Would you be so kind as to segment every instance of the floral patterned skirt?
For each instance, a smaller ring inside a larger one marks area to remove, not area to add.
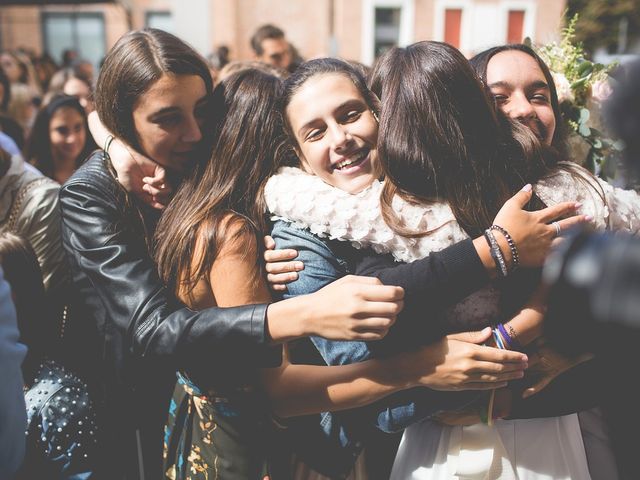
[[[210,395],[204,395],[182,375],[178,373],[178,380],[175,387],[165,430],[164,453],[164,470],[166,479],[175,480],[212,480],[216,479],[247,480],[257,479],[262,480],[269,475],[269,471],[266,451],[268,426],[262,408],[250,399],[230,402],[229,399]]]

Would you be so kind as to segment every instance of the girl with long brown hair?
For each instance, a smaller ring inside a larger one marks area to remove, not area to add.
[[[283,134],[277,104],[282,88],[279,78],[260,70],[248,69],[226,77],[212,95],[214,144],[210,158],[197,161],[161,217],[155,234],[156,256],[161,276],[181,301],[194,310],[215,306],[225,307],[270,301],[270,295],[259,259],[261,238],[266,228],[265,208],[262,190],[274,167],[273,159],[279,156]],[[204,476],[215,470],[222,478],[255,478],[267,474],[276,475],[269,455],[273,445],[268,418],[270,408],[283,417],[361,406],[399,389],[419,384],[445,389],[457,388],[461,380],[433,370],[433,361],[443,349],[441,343],[408,354],[397,356],[384,362],[376,361],[337,367],[291,365],[287,361],[278,369],[268,369],[262,372],[262,383],[255,367],[249,362],[237,366],[231,376],[218,371],[214,380],[202,375],[208,367],[180,371],[166,435],[165,471],[181,479],[194,470]],[[514,375],[511,371],[481,379],[469,388],[485,388]],[[495,358],[496,363],[517,360],[520,356]],[[421,371],[430,371],[429,375],[415,375]],[[327,329],[327,336],[340,337]],[[387,380],[378,380],[382,373]]]
[[[209,146],[203,133],[208,113],[207,106],[213,87],[207,64],[194,50],[172,34],[152,29],[131,32],[122,37],[107,55],[96,86],[96,108],[102,122],[119,140],[98,141],[105,149],[94,153],[60,189],[63,245],[68,255],[76,293],[71,310],[85,321],[67,325],[67,341],[79,373],[90,379],[97,395],[103,441],[95,473],[108,478],[160,478],[162,474],[162,432],[177,370],[185,370],[214,380],[218,374],[239,375],[249,367],[277,365],[280,359],[279,343],[300,336],[320,333],[332,338],[379,338],[394,320],[401,303],[402,290],[353,277],[303,299],[230,308],[209,307],[196,312],[182,305],[161,281],[149,249],[159,215],[122,186],[123,178],[114,168],[109,153],[115,153],[118,144],[130,163],[129,150],[137,149],[167,169],[168,177],[177,183],[190,173],[193,163]],[[379,380],[380,391],[399,387]],[[356,294],[343,301],[343,289],[353,290]]]

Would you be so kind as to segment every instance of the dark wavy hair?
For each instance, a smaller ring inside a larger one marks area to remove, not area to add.
[[[297,141],[289,123],[286,110],[293,97],[306,82],[317,75],[332,74],[343,75],[353,83],[365,101],[368,107],[377,115],[380,109],[380,103],[377,96],[368,88],[366,81],[359,68],[346,61],[334,58],[320,58],[307,61],[301,64],[284,82],[283,92],[279,100],[278,109],[281,115],[286,135],[285,147],[277,161],[278,166],[288,165],[293,166],[299,166],[300,162],[296,154],[297,148]],[[322,101],[321,97],[318,101]]]
[[[499,53],[509,51],[517,51],[525,53],[534,59],[537,63],[549,87],[551,104],[553,111],[556,123],[554,134],[552,138],[552,145],[558,152],[562,159],[568,159],[567,134],[561,111],[555,84],[549,68],[544,61],[530,46],[523,44],[508,44],[487,49],[477,54],[469,60],[470,63],[482,81],[489,95],[492,96],[487,84],[487,71],[488,65],[492,57]]]
[[[383,216],[389,225],[402,235],[417,236],[428,232],[414,232],[401,225],[391,206],[393,195],[398,194],[412,202],[445,201],[450,205],[457,220],[470,236],[477,237],[489,225],[504,202],[526,183],[534,182],[551,169],[558,161],[549,149],[544,148],[527,127],[509,119],[496,109],[467,60],[457,49],[445,43],[424,41],[402,48],[393,48],[381,56],[375,66],[370,79],[371,89],[380,98],[382,106],[379,125],[378,158],[387,180],[381,198]]]
[[[50,134],[49,130],[52,117],[60,108],[70,108],[78,112],[83,118],[86,135],[84,147],[76,159],[76,168],[79,167],[92,151],[97,148],[89,131],[86,112],[76,97],[65,95],[57,95],[51,98],[49,103],[41,108],[37,115],[32,129],[25,147],[25,157],[29,162],[33,164],[45,175],[51,178],[54,178],[54,167],[51,149]]]
[[[155,255],[161,277],[171,291],[190,293],[201,278],[206,278],[224,242],[233,240],[229,234],[229,226],[239,226],[236,237],[249,233],[255,236],[257,245],[262,245],[262,236],[266,230],[266,206],[263,196],[264,185],[274,170],[274,160],[282,143],[282,125],[275,105],[282,89],[281,79],[258,69],[245,69],[227,77],[214,89],[211,105],[215,140],[211,157],[199,160],[193,170],[183,182],[160,219],[155,236]],[[195,265],[194,258],[200,259]]]

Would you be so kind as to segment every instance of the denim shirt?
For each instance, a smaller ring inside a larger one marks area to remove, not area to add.
[[[456,408],[474,399],[463,393],[453,397],[448,393],[435,391],[427,388],[413,388],[394,394],[367,407],[341,412],[325,412],[316,417],[316,423],[333,446],[324,459],[318,459],[317,463],[327,469],[327,463],[342,464],[348,473],[355,459],[363,447],[363,441],[366,437],[366,429],[372,425],[385,432],[396,432],[441,410]],[[331,282],[355,271],[358,258],[363,252],[354,248],[347,242],[320,239],[307,230],[299,229],[289,223],[280,220],[275,222],[271,233],[278,249],[291,248],[298,250],[297,260],[304,262],[304,270],[298,272],[298,280],[288,284],[285,298],[314,292]],[[375,342],[351,341],[334,341],[312,336],[311,341],[327,365],[342,365],[364,361],[371,358],[382,357],[426,342],[415,342],[415,332],[410,329],[402,330],[397,323],[392,330],[398,329],[398,335],[389,334],[384,340]],[[295,356],[295,348],[292,353],[294,363],[307,363],[311,357]],[[311,429],[314,422],[307,417],[303,421]],[[319,449],[315,449],[315,457],[322,454]],[[347,468],[347,458],[352,460]]]

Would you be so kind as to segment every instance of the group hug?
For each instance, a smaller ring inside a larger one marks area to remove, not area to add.
[[[551,71],[531,47],[520,44],[493,47],[469,59],[449,44],[426,40],[384,52],[371,67],[331,57],[303,61],[292,73],[251,61],[214,84],[206,61],[184,41],[161,30],[145,29],[125,34],[105,56],[93,93],[94,113],[87,114],[67,96],[55,97],[46,109],[65,108],[81,117],[78,127],[98,146],[74,173],[45,180],[62,182],[56,199],[27,190],[17,191],[0,234],[0,264],[11,289],[21,341],[28,349],[22,367],[27,415],[26,457],[15,479],[321,480],[424,479],[614,480],[622,477],[598,382],[598,358],[588,352],[572,356],[557,351],[545,338],[546,289],[541,280],[541,266],[569,229],[580,227],[632,232],[640,230],[640,198],[636,192],[614,188],[573,161]],[[57,284],[42,274],[52,253],[38,250],[21,231],[39,227],[37,238],[50,238],[65,272]],[[56,203],[55,221],[34,225],[51,201]],[[13,155],[0,183],[15,169],[32,167]]]

